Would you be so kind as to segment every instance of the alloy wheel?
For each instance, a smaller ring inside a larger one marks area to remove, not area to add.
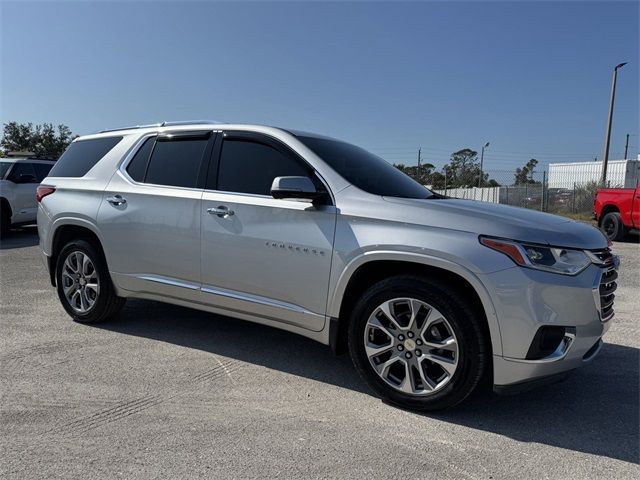
[[[440,390],[449,383],[455,372],[459,363],[459,354],[458,341],[450,324],[444,316],[430,304],[414,298],[396,298],[380,304],[372,313],[365,326],[364,335],[365,352],[373,369],[382,380],[398,391],[413,395],[430,395]]]
[[[77,250],[69,253],[64,262],[62,270],[62,287],[66,299],[74,311],[80,314],[84,314],[91,310],[97,301],[100,290],[98,274],[92,261],[84,252]]]
[[[608,218],[604,220],[603,228],[607,236],[609,237],[613,236],[615,229],[615,224],[613,220]]]

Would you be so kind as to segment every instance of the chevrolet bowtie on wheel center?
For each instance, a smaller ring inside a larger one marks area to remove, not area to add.
[[[181,305],[284,329],[327,344],[337,353],[348,352],[361,376],[380,397],[397,406],[419,410],[439,410],[462,402],[479,384],[490,381],[497,392],[515,392],[557,379],[595,357],[613,317],[618,263],[601,231],[569,219],[503,205],[451,199],[433,193],[381,159],[356,146],[324,136],[266,126],[192,122],[167,122],[160,124],[112,130],[76,138],[37,189],[39,235],[43,257],[63,307],[78,322],[90,323],[113,319],[128,298],[141,298]]]

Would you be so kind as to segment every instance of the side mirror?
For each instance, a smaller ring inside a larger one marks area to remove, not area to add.
[[[317,190],[310,178],[301,176],[283,176],[274,178],[271,188],[271,195],[277,199],[298,199],[307,200],[312,202],[324,196],[325,193]]]
[[[35,176],[31,174],[19,174],[18,178],[16,183],[22,184],[35,183],[39,183]]]

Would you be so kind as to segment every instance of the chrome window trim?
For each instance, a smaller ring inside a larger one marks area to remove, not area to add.
[[[157,188],[165,188],[169,189],[202,192],[204,188],[174,186],[140,182],[136,181],[130,177],[126,169],[133,158],[148,138],[157,136],[163,133],[157,131],[145,134],[138,139],[131,148],[129,152],[125,156],[121,162],[118,171],[125,180],[132,185],[139,186],[145,186]],[[221,130],[199,129],[203,132],[219,133]]]

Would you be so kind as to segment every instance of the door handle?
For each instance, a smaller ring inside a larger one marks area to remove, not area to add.
[[[126,199],[117,193],[116,195],[111,196],[106,198],[107,201],[113,205],[114,205],[118,206],[126,203]]]
[[[234,211],[225,206],[217,206],[219,207],[208,208],[207,211],[210,215],[216,215],[221,218],[227,218],[234,215]]]

